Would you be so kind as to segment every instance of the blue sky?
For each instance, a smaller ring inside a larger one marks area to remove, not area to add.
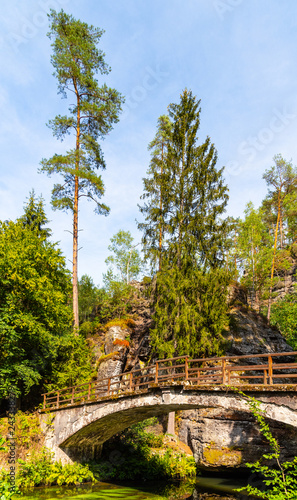
[[[107,267],[104,263],[110,238],[120,229],[130,230],[137,243],[141,237],[134,220],[141,218],[137,208],[142,192],[142,181],[149,164],[148,144],[154,136],[158,117],[166,112],[169,103],[178,102],[181,91],[187,86],[201,101],[201,127],[199,135],[202,141],[208,134],[218,150],[218,167],[225,166],[225,177],[230,196],[228,215],[241,216],[247,202],[252,200],[257,207],[267,192],[263,172],[272,165],[273,156],[279,153],[296,165],[297,133],[297,70],[296,59],[297,37],[297,4],[294,0],[153,0],[11,0],[1,5],[0,26],[1,71],[0,88],[0,135],[1,151],[0,174],[0,220],[13,219],[21,215],[24,203],[31,189],[44,197],[54,241],[59,241],[63,253],[71,260],[71,214],[51,211],[50,192],[55,179],[37,173],[40,160],[73,146],[70,138],[62,144],[54,139],[46,123],[57,114],[65,113],[69,103],[59,97],[50,61],[51,49],[47,36],[48,26],[46,14],[50,8],[63,9],[75,17],[106,30],[100,45],[106,55],[106,61],[112,68],[111,74],[97,78],[118,90],[127,98],[120,121],[102,144],[107,167],[103,174],[106,190],[104,201],[112,209],[108,217],[94,215],[92,203],[82,203],[80,209],[80,230],[79,275],[86,273],[92,276],[96,284],[100,284]]]

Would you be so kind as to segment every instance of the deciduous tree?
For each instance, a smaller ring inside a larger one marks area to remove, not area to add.
[[[271,205],[275,207],[276,216],[276,220],[274,232],[274,240],[273,253],[271,265],[271,271],[269,297],[267,317],[269,323],[270,318],[273,281],[274,275],[276,254],[278,243],[278,235],[280,232],[280,248],[283,248],[284,230],[284,206],[286,197],[296,190],[297,182],[297,169],[293,167],[291,162],[286,161],[281,155],[275,155],[273,159],[274,160],[274,164],[271,168],[266,170],[263,177],[270,187],[267,199],[271,201]]]
[[[11,390],[17,395],[23,395],[30,392],[33,386],[38,386],[46,377],[50,376],[53,362],[58,352],[59,339],[68,333],[71,328],[71,309],[68,304],[71,287],[70,273],[65,266],[65,260],[56,244],[49,242],[39,225],[29,224],[24,225],[22,216],[18,222],[0,222],[0,397],[7,397]],[[41,201],[34,207],[30,200],[29,208],[32,212],[44,213]]]
[[[139,251],[137,249],[138,244],[134,245],[133,244],[134,239],[129,231],[120,230],[110,239],[111,243],[108,247],[108,250],[113,253],[104,261],[108,264],[112,264],[120,274],[119,280],[128,284],[131,279],[136,279],[141,271],[142,267],[142,262]],[[113,274],[113,279],[115,278]]]

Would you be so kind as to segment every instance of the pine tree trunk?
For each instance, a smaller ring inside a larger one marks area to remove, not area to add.
[[[278,197],[278,210],[276,226],[275,232],[275,236],[274,247],[272,263],[271,274],[271,282],[269,292],[268,310],[267,315],[268,325],[270,321],[271,310],[272,294],[273,281],[275,264],[275,259],[277,243],[278,229],[278,227],[280,219],[280,192],[279,190]]]
[[[75,198],[73,220],[73,275],[72,279],[73,291],[73,314],[74,328],[78,330],[79,324],[78,299],[78,265],[77,267],[78,259],[78,195],[77,197],[78,191],[78,179],[76,176],[75,181]]]
[[[280,208],[280,223],[279,221],[280,229],[280,247],[282,250],[283,246],[283,224],[282,220],[281,207]]]
[[[77,331],[79,327],[79,320],[78,297],[78,186],[79,182],[76,174],[75,179],[74,206],[73,209],[73,274],[72,278],[73,292],[73,320],[74,330]],[[77,91],[77,119],[76,142],[76,151],[77,155],[76,160],[76,171],[80,170],[79,169],[79,160],[80,138],[80,101],[79,96]]]

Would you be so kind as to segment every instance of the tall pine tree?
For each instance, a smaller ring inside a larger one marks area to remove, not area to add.
[[[65,98],[69,92],[76,102],[70,106],[68,116],[59,115],[49,122],[55,136],[62,141],[69,133],[74,135],[74,148],[64,154],[56,154],[50,159],[43,159],[41,163],[41,170],[50,174],[60,173],[63,177],[63,184],[55,184],[52,193],[52,204],[55,209],[70,210],[73,215],[73,304],[74,326],[78,327],[79,322],[78,307],[78,283],[77,279],[78,241],[78,212],[79,200],[84,197],[95,202],[95,212],[106,215],[110,209],[99,201],[104,193],[104,186],[101,176],[97,174],[97,169],[105,169],[105,163],[98,139],[103,138],[118,120],[122,99],[119,93],[105,84],[100,87],[95,77],[96,73],[107,74],[110,70],[104,59],[104,53],[96,47],[104,31],[73,18],[62,10],[58,13],[52,9],[49,18],[51,23],[49,36],[52,41],[53,54],[51,60],[55,70],[54,74],[57,78],[59,93]]]
[[[162,269],[157,274],[155,293],[155,326],[151,333],[152,343],[156,351],[161,357],[175,354],[204,355],[219,353],[222,342],[221,333],[226,322],[226,298],[228,279],[227,273],[222,268],[224,260],[224,240],[226,233],[226,223],[219,218],[224,213],[228,198],[227,189],[223,182],[222,173],[223,169],[216,170],[217,153],[209,137],[199,146],[197,136],[200,123],[200,102],[193,96],[191,91],[185,90],[181,96],[180,103],[169,105],[169,116],[172,126],[165,168],[166,176],[160,176],[155,171],[151,172],[150,182],[143,181],[147,191],[158,186],[162,196],[162,210],[158,204],[156,198],[147,196],[151,203],[150,207],[146,209],[146,214],[153,213],[156,218],[151,225],[148,215],[142,227],[146,244],[149,240],[146,236],[154,234],[150,241],[157,241],[159,228],[154,222],[160,217],[163,223]]]

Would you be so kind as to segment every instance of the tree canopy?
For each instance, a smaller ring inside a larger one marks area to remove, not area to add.
[[[158,136],[161,124],[167,124],[166,141],[166,157],[163,156],[162,173],[156,168],[150,168],[144,183],[146,204],[140,209],[145,215],[145,222],[139,225],[144,232],[143,240],[146,247],[146,255],[153,261],[162,226],[162,245],[159,249],[162,265],[156,277],[154,311],[155,326],[150,333],[154,350],[161,356],[180,354],[196,355],[218,353],[222,342],[221,333],[226,322],[226,297],[228,277],[224,270],[220,270],[224,262],[224,243],[227,225],[220,217],[224,213],[228,198],[227,188],[224,184],[222,173],[223,169],[216,169],[217,153],[214,146],[208,137],[200,146],[198,142],[198,132],[200,124],[200,102],[188,89],[181,94],[180,103],[168,105],[169,119],[158,123]],[[162,202],[160,206],[160,196],[155,193],[162,193]]]
[[[67,333],[71,325],[71,311],[69,307],[70,287],[70,275],[65,265],[65,260],[57,246],[49,241],[38,225],[23,224],[23,216],[16,222],[0,222],[0,386],[0,393],[2,397],[6,397],[11,389],[18,395],[28,393],[33,386],[38,384],[51,373],[52,363],[57,353],[58,339]],[[32,197],[28,206],[35,211],[43,212],[43,206],[40,199],[35,208]]]
[[[55,154],[52,158],[41,160],[41,171],[51,174],[61,174],[63,178],[62,184],[55,184],[52,193],[52,204],[54,209],[70,210],[73,215],[73,304],[74,324],[77,328],[79,323],[78,306],[78,284],[77,269],[78,237],[78,208],[79,200],[84,197],[95,202],[95,213],[107,215],[110,209],[100,200],[104,193],[104,186],[101,175],[97,171],[106,167],[102,151],[98,140],[103,138],[112,128],[117,121],[123,100],[119,92],[105,84],[100,87],[95,77],[97,73],[107,74],[110,70],[104,59],[105,55],[97,46],[103,33],[100,29],[76,19],[62,10],[58,13],[51,8],[49,19],[51,24],[48,35],[52,42],[53,54],[51,60],[58,83],[58,91],[62,96],[73,95],[75,99],[75,104],[69,106],[69,115],[59,115],[49,122],[54,136],[61,140],[70,134],[74,134],[74,147],[65,154]]]

